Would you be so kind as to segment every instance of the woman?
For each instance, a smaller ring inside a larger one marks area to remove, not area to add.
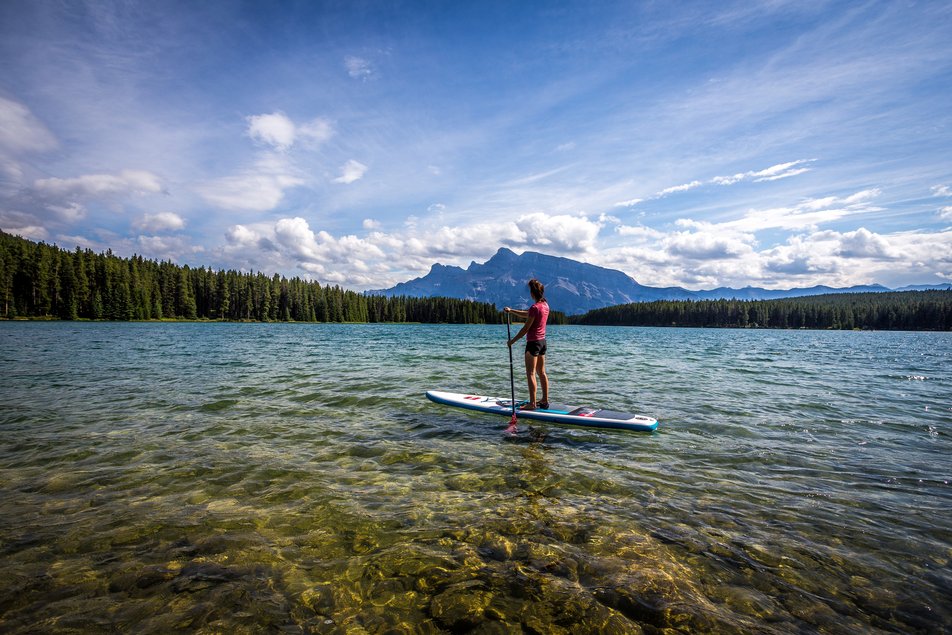
[[[544,285],[536,279],[532,279],[527,283],[534,303],[527,311],[517,310],[505,307],[504,311],[527,320],[522,329],[507,343],[510,347],[525,335],[527,340],[525,352],[525,363],[529,394],[529,401],[521,410],[547,409],[549,405],[549,386],[545,366],[546,342],[546,324],[549,311],[549,307],[544,296]],[[542,390],[542,401],[537,404],[536,399],[536,375],[538,375]]]

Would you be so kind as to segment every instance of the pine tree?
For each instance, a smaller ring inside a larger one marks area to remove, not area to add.
[[[15,267],[15,257],[12,248],[13,243],[6,239],[6,234],[0,234],[0,309],[4,318],[14,317],[11,314],[11,306],[14,296],[13,282]]]
[[[197,311],[195,298],[189,273],[189,267],[186,265],[179,271],[178,282],[176,289],[176,314],[187,319],[197,319]]]
[[[59,282],[60,294],[58,305],[58,314],[61,319],[68,320],[76,320],[78,317],[78,303],[76,277],[74,271],[72,259],[68,252],[63,252],[59,269],[60,284]]]

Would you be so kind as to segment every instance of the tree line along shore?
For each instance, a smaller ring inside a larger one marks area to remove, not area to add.
[[[491,304],[451,298],[386,297],[366,294],[301,279],[199,267],[179,266],[169,261],[159,262],[138,257],[121,258],[108,251],[98,254],[88,249],[67,250],[0,232],[0,318],[87,320],[214,320],[237,321],[482,323],[503,323],[504,315]]]
[[[73,251],[0,232],[0,319],[121,320],[191,320],[332,322],[503,323],[506,317],[493,304],[452,298],[368,295],[295,277],[198,268],[136,257],[125,258],[78,247]],[[569,317],[558,311],[550,312],[550,324],[766,328],[952,330],[952,291],[910,291],[900,292],[838,294],[770,300],[659,301],[612,306]]]
[[[571,323],[593,325],[769,328],[901,330],[952,330],[952,291],[940,290],[917,291],[852,293],[830,294],[769,300],[733,300],[661,301],[627,304],[597,309],[571,319]]]

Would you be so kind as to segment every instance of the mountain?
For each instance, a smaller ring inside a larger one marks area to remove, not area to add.
[[[710,290],[692,291],[677,287],[660,288],[642,285],[623,272],[565,258],[527,251],[520,255],[501,247],[496,254],[483,264],[472,262],[467,269],[435,263],[425,276],[398,284],[391,288],[367,292],[388,296],[429,297],[440,296],[494,303],[498,307],[508,306],[522,308],[531,304],[526,282],[535,277],[545,284],[547,299],[553,308],[569,315],[581,314],[593,309],[620,304],[666,300],[742,299],[749,300],[772,299],[836,293],[890,291],[886,286],[874,285],[835,288],[823,286],[785,290],[771,290],[754,287],[736,289],[725,287]],[[903,289],[950,289],[952,285],[944,285],[907,287]]]
[[[845,288],[837,288],[820,285],[804,288],[795,288],[787,290],[771,290],[749,286],[741,289],[735,289],[727,287],[721,287],[716,289],[693,292],[701,299],[727,299],[750,300],[762,300],[820,295],[835,293],[845,293],[882,292],[891,291],[888,287],[878,285],[864,285]]]
[[[945,284],[933,285],[910,285],[899,288],[891,289],[894,291],[917,291],[940,290],[944,290],[948,291],[952,290],[952,283],[943,283]]]
[[[596,308],[632,302],[683,298],[686,291],[679,288],[664,289],[643,286],[622,272],[564,258],[529,252],[518,255],[506,248],[502,248],[484,264],[474,262],[465,270],[459,267],[434,264],[426,276],[398,284],[389,289],[368,292],[390,296],[443,296],[491,302],[498,306],[526,307],[531,304],[527,286],[528,279],[539,278],[545,285],[547,299],[553,308],[571,314],[583,313]]]

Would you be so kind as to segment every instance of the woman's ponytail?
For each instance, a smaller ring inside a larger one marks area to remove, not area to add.
[[[547,302],[544,296],[544,286],[539,280],[532,278],[528,283],[529,288],[532,296],[536,301],[545,301]]]

